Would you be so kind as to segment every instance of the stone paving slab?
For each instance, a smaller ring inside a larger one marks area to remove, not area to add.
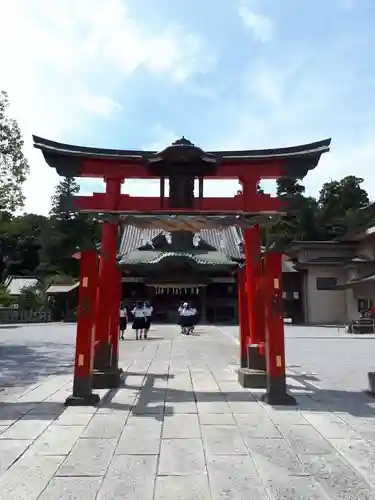
[[[286,499],[348,499],[375,500],[375,403],[365,394],[314,389],[300,378],[294,380],[292,370],[288,379],[290,390],[298,399],[298,407],[271,407],[260,402],[261,390],[245,390],[238,385],[236,372],[238,349],[230,336],[213,327],[200,327],[192,337],[182,337],[174,326],[154,328],[148,341],[121,341],[120,364],[126,370],[123,387],[112,391],[98,391],[103,398],[99,407],[64,407],[63,403],[71,388],[71,376],[63,375],[54,376],[13,394],[0,393],[0,499],[16,500],[98,499],[193,500]]]
[[[129,499],[136,500],[140,499],[149,500],[153,499],[154,492],[155,478],[157,470],[157,455],[128,455],[126,456],[115,456],[112,461],[99,493],[98,500],[104,500]]]
[[[38,500],[96,500],[98,492],[102,482],[101,477],[53,477],[51,480],[38,498]]]

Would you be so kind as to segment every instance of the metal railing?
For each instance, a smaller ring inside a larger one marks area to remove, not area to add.
[[[26,310],[10,309],[0,308],[0,323],[4,324],[9,323],[36,323],[47,322],[51,321],[51,313],[48,311],[36,311]]]

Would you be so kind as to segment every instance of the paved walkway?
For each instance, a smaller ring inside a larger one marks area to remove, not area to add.
[[[158,327],[147,341],[128,340],[121,343],[121,364],[126,374],[123,388],[109,392],[99,408],[64,408],[63,403],[70,392],[71,375],[57,375],[31,387],[23,394],[0,396],[0,500],[54,500],[129,499],[133,500],[316,499],[375,499],[375,402],[362,393],[317,390],[308,380],[308,375],[288,378],[291,390],[299,400],[298,408],[273,408],[259,402],[260,391],[243,390],[238,384],[235,372],[239,350],[230,336],[213,327],[200,327],[193,337],[181,337],[175,327]]]

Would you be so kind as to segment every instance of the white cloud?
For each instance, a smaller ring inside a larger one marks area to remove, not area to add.
[[[374,148],[375,126],[371,125],[366,133],[358,140],[354,133],[352,138],[348,139],[338,137],[336,141],[333,136],[332,148],[331,152],[323,156],[319,166],[307,176],[306,182],[309,192],[315,195],[321,187],[323,182],[327,182],[333,179],[340,179],[347,175],[354,175],[364,179],[363,186],[369,194],[370,198],[375,199],[374,164]]]
[[[242,2],[238,8],[238,14],[242,21],[245,28],[251,31],[255,40],[264,43],[269,41],[273,38],[274,30],[274,25],[272,21],[265,15],[255,11],[247,2]]]
[[[332,71],[328,74],[324,65],[309,70],[309,60],[301,61],[296,57],[290,59],[294,63],[286,64],[282,61],[266,64],[253,64],[246,79],[247,90],[238,105],[233,108],[232,117],[227,122],[230,133],[224,133],[215,141],[223,149],[249,149],[293,146],[332,137],[332,147],[330,153],[323,155],[318,167],[306,177],[304,182],[309,194],[316,195],[323,183],[335,179],[339,179],[347,175],[355,175],[365,179],[364,186],[375,199],[375,183],[373,179],[374,163],[375,111],[369,109],[367,113],[360,110],[354,112],[348,97],[359,82],[349,64],[346,75],[332,65]]]
[[[159,196],[160,192],[160,184],[159,180],[153,179],[128,179],[123,183],[121,192],[124,194],[129,194],[132,196]],[[153,129],[152,136],[153,134],[154,140],[150,143],[144,144],[142,149],[149,151],[161,151],[172,144],[175,140],[179,139],[178,135],[161,124],[157,124]],[[82,182],[81,193],[87,195],[91,194],[93,191],[98,192],[105,192],[105,183],[99,180],[93,181],[87,181],[85,180]],[[167,183],[166,185],[166,193],[167,191]]]
[[[145,150],[156,151],[161,151],[172,144],[175,141],[181,137],[173,131],[168,129],[161,124],[157,124],[154,128],[153,133],[154,140],[150,144],[146,144],[144,148]]]
[[[154,75],[177,84],[185,82],[191,75],[208,70],[215,62],[215,58],[206,48],[201,38],[177,25],[167,22],[162,26],[152,26],[152,21],[144,15],[143,20],[135,19],[126,8],[124,0],[63,0],[52,2],[48,0],[0,0],[1,23],[0,42],[2,49],[0,72],[0,86],[9,92],[12,114],[19,121],[25,140],[25,151],[31,163],[31,175],[25,186],[27,201],[26,210],[41,213],[48,212],[52,190],[58,179],[55,173],[47,167],[38,151],[33,150],[31,139],[32,133],[58,140],[77,135],[92,125],[92,118],[108,119],[122,108],[116,100],[116,95],[126,84],[126,78],[139,68],[143,68]]]
[[[135,196],[159,196],[160,192],[160,184],[159,180],[129,180],[124,182],[122,192]],[[204,196],[209,197],[230,197],[234,195],[240,187],[238,181],[228,180],[204,180]],[[177,134],[173,131],[168,129],[161,124],[157,124],[154,129],[154,133],[155,140],[150,144],[146,144],[144,150],[160,151],[172,144],[175,140],[181,138],[182,134]],[[195,195],[198,196],[198,181],[195,182]],[[165,186],[165,192],[168,193],[168,182],[166,179]]]
[[[120,111],[122,107],[119,103],[108,97],[104,95],[100,95],[88,92],[87,91],[84,95],[80,96],[80,100],[79,105],[86,111],[90,114],[95,116],[106,117],[110,116],[117,111]]]
[[[343,9],[347,10],[351,10],[355,8],[360,0],[341,0],[341,4]]]
[[[214,150],[249,149],[293,146],[332,137],[332,151],[323,156],[317,168],[308,175],[304,182],[309,194],[316,195],[324,182],[353,174],[365,179],[365,187],[371,196],[375,199],[374,164],[375,111],[369,105],[367,112],[358,107],[354,113],[348,94],[357,93],[356,87],[358,80],[349,64],[346,69],[347,74],[334,65],[329,73],[326,69],[326,62],[320,66],[307,58],[299,58],[296,54],[287,65],[284,60],[270,62],[252,63],[243,81],[245,92],[241,94],[241,85],[236,90],[238,99],[232,101],[233,109],[227,114],[229,106],[226,102],[225,111],[220,115],[223,128],[221,133],[208,132],[205,142],[197,145]],[[205,196],[232,196],[239,187],[237,181],[206,181],[205,186]],[[159,192],[159,185],[157,181],[129,181],[124,184],[124,191],[134,195],[157,196]],[[145,149],[163,149],[182,134],[167,129],[159,124],[154,130],[155,142],[151,144],[145,144]],[[274,192],[274,182],[266,181],[263,185],[266,191]],[[366,82],[367,90],[371,84]]]

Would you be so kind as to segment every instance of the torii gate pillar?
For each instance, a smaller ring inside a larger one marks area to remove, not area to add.
[[[245,230],[244,235],[246,266],[246,286],[249,316],[250,340],[248,348],[248,368],[262,371],[266,371],[266,361],[262,349],[265,339],[265,317],[263,297],[260,282],[263,272],[262,267],[261,244],[260,228],[258,224]]]
[[[297,403],[294,397],[287,393],[286,378],[285,346],[284,329],[284,319],[282,289],[282,254],[279,252],[270,252],[265,254],[264,261],[265,274],[264,281],[264,293],[266,296],[265,304],[266,320],[266,340],[265,345],[266,353],[267,375],[267,382],[266,393],[262,400],[272,405],[296,405]]]
[[[102,236],[99,269],[97,300],[95,318],[95,348],[93,381],[94,387],[98,389],[107,388],[114,388],[119,386],[121,372],[118,368],[117,350],[118,346],[118,340],[114,335],[117,320],[114,320],[114,308],[117,308],[117,314],[119,315],[120,304],[118,278],[116,265],[118,230],[118,220],[102,222]],[[122,179],[107,178],[106,183],[106,202],[109,210],[116,208],[121,192]]]
[[[237,275],[238,297],[238,302],[240,342],[240,368],[247,368],[248,366],[247,352],[250,341],[250,336],[248,314],[248,304],[246,290],[246,283],[245,268],[243,267],[238,269]]]
[[[77,320],[76,349],[73,384],[73,393],[65,401],[65,406],[76,406],[95,405],[100,401],[100,397],[92,392],[93,384],[94,332],[94,317],[96,299],[98,270],[98,259],[97,252],[93,250],[89,250],[80,252],[80,274],[79,297]]]

